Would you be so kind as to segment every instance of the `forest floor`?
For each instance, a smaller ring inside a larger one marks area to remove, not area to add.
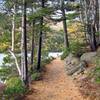
[[[77,87],[75,85],[72,79],[70,78],[72,77],[67,76],[64,68],[64,62],[59,59],[56,59],[54,60],[49,64],[46,66],[46,71],[43,76],[43,79],[42,79],[38,81],[34,81],[31,85],[32,86],[30,86],[33,92],[32,92],[25,97],[24,100],[86,100],[88,99],[83,99],[83,98]]]

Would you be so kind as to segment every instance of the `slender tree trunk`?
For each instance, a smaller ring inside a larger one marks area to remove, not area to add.
[[[100,43],[100,0],[98,0],[99,10],[99,45]]]
[[[96,32],[95,27],[95,25],[89,24],[89,23],[88,21],[87,30],[89,37],[89,41],[90,47],[92,51],[96,51],[97,46],[95,33]]]
[[[61,8],[63,20],[63,24],[64,32],[64,42],[65,48],[68,48],[69,47],[68,34],[67,28],[66,17],[64,7],[64,0],[61,0]]]
[[[31,57],[31,64],[33,67],[33,63],[34,53],[34,44],[35,46],[34,41],[34,26],[35,22],[33,20],[32,27],[32,44]]]
[[[96,9],[98,9],[94,6],[96,6],[95,3],[97,3],[92,0],[84,0],[84,6],[85,4],[84,9],[86,13],[85,14],[87,29],[87,33],[89,37],[89,41],[90,45],[92,51],[95,51],[97,47],[96,38],[95,34],[96,32],[96,26],[95,28],[96,24],[96,20],[95,16],[98,15],[96,13]]]
[[[16,4],[14,4],[14,6],[13,11],[14,9],[13,13],[12,24],[12,50],[14,53],[14,49],[15,39],[15,21],[16,9]]]
[[[43,31],[42,33],[43,21],[43,17],[41,17],[40,22],[40,26],[41,26],[40,30],[39,41],[38,54],[37,69],[39,71],[41,67],[41,55],[42,43],[42,37]],[[44,0],[42,0],[41,3],[42,8],[44,8]]]
[[[81,5],[80,9],[80,13],[82,24],[84,25],[83,30],[84,28],[84,34],[86,41],[87,45],[88,44],[88,40],[89,40],[87,37],[87,33],[89,33],[85,30],[87,30],[87,6],[85,1],[84,0],[80,0],[80,5]]]
[[[92,51],[96,51],[97,46],[96,42],[95,31],[95,26],[93,25],[91,25],[91,41],[90,46],[91,44],[91,49]]]
[[[22,70],[23,77],[22,75],[22,77],[24,82],[27,87],[28,85],[28,69],[27,56],[27,37],[26,24],[26,0],[23,0],[23,8],[22,21],[22,38],[21,42],[22,40],[21,48],[21,52],[22,56],[21,54],[22,59],[21,57],[21,62],[22,66],[21,64]]]
[[[95,9],[96,15],[95,16],[96,28],[96,32],[99,32],[99,4],[98,0],[96,0],[95,3]]]
[[[25,64],[24,60],[25,62],[24,57],[24,40],[23,42],[24,38],[24,16],[22,16],[22,28],[21,41],[21,68],[22,76],[22,80],[24,80],[24,71],[25,73],[24,68],[25,70],[24,65],[25,67],[24,63]]]

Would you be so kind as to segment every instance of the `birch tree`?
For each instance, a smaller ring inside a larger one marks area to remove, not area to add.
[[[15,38],[15,23],[16,11],[16,3],[14,3],[13,8],[13,12],[12,25],[12,51],[14,51]]]

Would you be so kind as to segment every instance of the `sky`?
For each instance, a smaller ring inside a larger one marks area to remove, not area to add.
[[[3,0],[0,0],[0,12],[4,11],[3,10]]]

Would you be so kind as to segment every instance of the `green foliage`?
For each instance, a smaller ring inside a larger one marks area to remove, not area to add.
[[[41,77],[41,73],[37,72],[33,72],[31,76],[31,79],[32,81],[37,80]]]
[[[11,73],[10,72],[10,69],[8,68],[4,68],[0,69],[0,76],[7,74]]]
[[[94,76],[92,77],[96,77],[95,78],[96,83],[99,83],[100,85],[100,57],[97,57],[96,60],[96,67],[94,72]]]
[[[9,29],[9,25],[10,26],[8,22],[9,22],[9,16],[2,13],[0,13],[0,27],[1,29],[2,27],[2,32],[6,31],[4,30],[3,29]]]
[[[25,91],[25,85],[24,87],[23,83],[20,78],[16,77],[13,77],[9,79],[6,81],[6,87],[4,91],[4,94],[8,96],[20,95],[24,93],[25,93],[26,89]]]
[[[11,61],[11,57],[12,56],[8,55],[7,56],[3,58],[4,64],[3,62],[4,65],[11,62],[12,60]]]
[[[70,47],[66,49],[65,48],[61,57],[62,60],[66,58],[68,55],[70,53],[75,54],[73,55],[78,56],[83,55],[81,54],[85,51],[82,50],[82,44],[81,44],[77,41],[73,41],[70,43]]]
[[[52,8],[44,8],[40,9],[32,15],[29,16],[30,21],[31,20],[34,20],[39,19],[44,16],[49,15],[52,13]]]
[[[76,42],[74,41],[70,44],[70,48],[71,54],[72,52],[75,56],[83,54],[81,53],[83,53],[82,48],[82,44],[80,44],[77,40]],[[81,54],[79,54],[80,52]]]
[[[54,31],[50,32],[54,34],[52,35],[53,34],[48,34],[46,41],[45,49],[46,47],[49,52],[61,52],[64,46],[64,38],[63,34],[64,34],[62,30],[61,30],[58,32]]]
[[[10,33],[6,31],[0,38],[0,42],[5,43],[5,42],[9,42],[11,37],[11,34]]]
[[[80,7],[80,3],[78,3],[68,2],[65,6],[67,10],[78,10]]]
[[[34,69],[30,69],[31,79],[32,81],[37,80],[39,80],[41,76],[41,72],[37,72],[36,69],[32,70]],[[42,70],[43,70],[45,65],[49,64],[54,58],[50,57],[46,57],[45,59],[45,56],[43,60],[42,58],[41,69]],[[34,63],[35,68],[36,67],[36,63]]]
[[[71,13],[73,14],[67,14],[67,16],[66,14],[67,20],[71,20],[74,19],[80,15],[77,13]]]
[[[95,81],[96,81],[96,83],[100,84],[100,76],[98,77],[97,77]]]
[[[3,82],[4,81],[8,79],[12,76],[14,76],[18,75],[18,72],[16,67],[15,62],[11,55],[7,53],[8,54],[4,54],[6,55],[3,59],[3,63],[0,67],[1,67],[0,72],[0,78]]]
[[[4,32],[2,36],[0,36],[0,52],[3,52],[7,50],[9,46],[10,42],[10,39],[11,37],[9,32],[5,32],[5,34]]]
[[[96,32],[95,35],[98,36],[100,35],[100,32]]]
[[[9,76],[11,72],[11,69],[9,68],[5,68],[5,67],[1,69],[0,70],[0,79],[3,81],[5,81]]]
[[[96,67],[95,67],[89,72],[88,77],[89,77],[94,80],[95,83],[100,84],[100,57],[96,57],[98,58],[95,58],[95,63]]]
[[[50,63],[54,58],[52,57],[48,57],[42,60],[42,65],[40,65],[44,67],[45,65]]]
[[[61,60],[63,60],[67,57],[70,52],[70,48],[65,49],[63,50],[63,54],[61,56]]]

